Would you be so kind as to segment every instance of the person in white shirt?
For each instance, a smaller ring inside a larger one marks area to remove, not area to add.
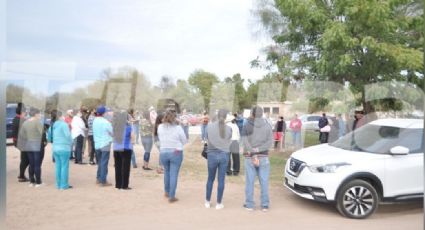
[[[72,137],[75,143],[75,164],[83,164],[82,156],[83,152],[84,139],[85,137],[87,128],[85,123],[82,118],[82,113],[83,112],[79,111],[76,116],[73,117],[71,124],[72,127],[71,132]]]
[[[226,124],[231,128],[232,132],[230,151],[229,160],[227,170],[227,175],[231,175],[238,176],[238,175],[240,171],[240,157],[239,152],[240,144],[239,146],[240,134],[239,129],[236,123],[236,119],[234,115],[232,115],[228,114],[226,118]],[[233,166],[232,168],[232,164],[233,162]]]
[[[187,143],[187,139],[185,134],[181,126],[177,123],[176,119],[176,115],[174,111],[167,111],[163,119],[163,123],[159,125],[158,130],[158,136],[160,143],[160,159],[164,167],[164,185],[165,197],[167,197],[170,203],[174,203],[178,200],[175,195],[176,195],[176,191],[179,171],[183,158],[183,146]]]

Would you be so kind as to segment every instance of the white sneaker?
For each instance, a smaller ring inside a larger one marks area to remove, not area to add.
[[[206,209],[207,208],[210,208],[211,206],[210,202],[209,201],[205,201],[204,205]]]
[[[46,185],[43,183],[39,184],[37,184],[36,183],[35,188],[43,187]]]
[[[220,203],[216,205],[216,210],[219,210],[224,208],[224,205],[221,203]]]
[[[31,183],[30,182],[29,187],[35,187],[35,184]]]

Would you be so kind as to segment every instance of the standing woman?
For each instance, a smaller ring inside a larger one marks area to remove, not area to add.
[[[224,208],[222,201],[225,184],[225,177],[229,159],[229,148],[232,141],[231,139],[232,135],[232,128],[225,124],[226,116],[228,111],[222,109],[218,111],[217,120],[210,124],[209,124],[207,132],[209,133],[207,138],[208,142],[207,152],[208,156],[207,160],[208,164],[208,178],[206,186],[206,196],[205,207],[210,209],[210,203],[213,185],[215,180],[216,175],[218,174],[217,200],[216,209],[220,209]]]
[[[283,116],[280,116],[278,121],[276,122],[274,136],[274,148],[277,149],[279,143],[279,150],[282,151],[283,149],[285,137],[286,128],[286,124]]]
[[[129,117],[127,112],[119,112],[114,114],[113,122],[114,144],[114,154],[115,176],[115,188],[120,189],[126,190],[130,190],[129,184],[130,168],[131,157],[133,150],[134,133],[132,131],[132,124],[128,119]]]
[[[159,152],[160,150],[160,142],[158,136],[158,128],[161,123],[162,125],[162,121],[164,117],[164,115],[165,114],[161,113],[157,115],[154,126],[154,143],[158,150]],[[164,168],[162,163],[160,159],[159,160],[159,164],[157,168],[157,172],[158,174],[162,174],[164,172]]]
[[[87,120],[88,126],[88,133],[89,151],[89,164],[91,165],[95,165],[95,160],[94,162],[95,156],[95,149],[93,135],[93,122],[96,116],[95,115],[96,110],[93,108],[90,110],[90,114]],[[97,163],[97,158],[96,161]]]
[[[141,121],[141,136],[142,144],[144,148],[144,162],[143,169],[146,170],[152,170],[149,166],[150,154],[152,149],[153,143],[153,134],[154,128],[152,124],[149,119],[150,119],[150,113],[147,111],[143,113],[143,117]]]
[[[163,123],[159,125],[158,130],[158,136],[160,143],[160,159],[164,167],[164,187],[165,195],[169,200],[170,203],[176,202],[179,199],[175,198],[177,185],[179,170],[183,159],[183,146],[187,143],[187,139],[185,134],[183,130],[176,120],[176,116],[175,112],[171,111],[167,111],[163,119]]]
[[[71,147],[73,142],[70,131],[68,125],[65,121],[65,118],[60,111],[54,110],[51,113],[51,121],[52,123],[48,131],[48,141],[52,143],[53,154],[55,160],[56,182],[56,187],[60,190],[65,190],[73,187],[68,184],[69,172],[69,158],[71,154]]]

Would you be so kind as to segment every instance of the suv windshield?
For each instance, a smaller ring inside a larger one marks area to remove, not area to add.
[[[361,151],[380,154],[390,154],[390,149],[396,146],[402,146],[408,148],[410,153],[418,153],[423,152],[423,129],[407,129],[395,127],[374,125],[368,124],[346,135],[340,139],[332,143],[331,146],[348,150]]]

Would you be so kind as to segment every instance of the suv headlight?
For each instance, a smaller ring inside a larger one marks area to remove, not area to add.
[[[309,170],[313,173],[332,173],[336,172],[337,169],[343,166],[348,166],[352,164],[346,163],[333,163],[335,164],[317,165],[308,166]]]

